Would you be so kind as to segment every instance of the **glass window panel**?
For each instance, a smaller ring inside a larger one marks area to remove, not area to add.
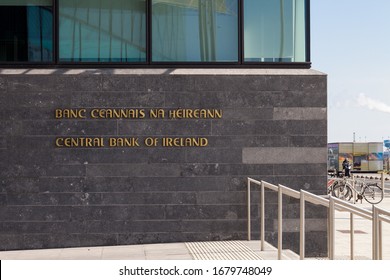
[[[49,62],[53,60],[53,16],[52,1],[42,0],[24,0],[6,1],[0,0],[0,62]]]
[[[158,62],[238,62],[238,0],[152,0],[152,61]]]
[[[59,0],[59,55],[60,61],[75,62],[146,62],[146,0]]]
[[[263,62],[306,62],[305,35],[305,0],[244,0],[244,56],[245,61]]]

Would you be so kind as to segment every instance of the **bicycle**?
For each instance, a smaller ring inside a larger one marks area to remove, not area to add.
[[[333,195],[333,191],[336,185],[337,186],[339,184],[339,180],[337,179],[328,179],[327,186],[327,194],[329,195]]]
[[[342,171],[330,170],[328,172],[327,192],[328,195],[333,195],[333,191],[335,187],[336,186],[342,181],[346,180],[346,177],[344,177],[344,173]]]
[[[378,204],[383,200],[384,196],[382,189],[377,183],[367,183],[363,181],[355,181],[355,187],[352,179],[345,178],[340,182],[339,180],[338,184],[333,187],[332,191],[332,195],[340,199],[350,201],[355,191],[356,195],[356,202],[360,200],[361,202],[363,198],[369,203],[372,204]]]
[[[332,179],[328,180],[327,191],[327,195],[331,195],[343,200],[350,200],[352,196],[352,190],[351,188],[347,188],[346,185],[348,184],[347,179],[347,177],[343,177],[340,179]]]

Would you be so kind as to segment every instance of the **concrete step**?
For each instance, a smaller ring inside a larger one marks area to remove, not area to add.
[[[278,252],[277,248],[273,246],[269,243],[265,241],[265,250],[261,252],[261,245],[260,240],[252,240],[250,241],[243,241],[243,242],[246,246],[250,248],[264,260],[277,260],[278,258]],[[299,260],[299,255],[292,251],[288,249],[284,249],[283,251],[282,249],[282,259],[285,260]]]

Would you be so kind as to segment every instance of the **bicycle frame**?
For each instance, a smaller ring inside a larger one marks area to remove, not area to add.
[[[333,179],[328,182],[328,194],[332,194],[332,195],[344,200],[351,200],[352,197],[354,204],[360,200],[362,204],[363,198],[368,202],[372,204],[375,199],[375,189],[378,188],[382,193],[382,198],[377,202],[375,204],[380,202],[383,198],[383,193],[381,189],[376,182],[372,184],[376,186],[373,188],[371,187],[371,183],[368,183],[364,180],[356,180],[352,177],[350,178],[345,177],[341,179]],[[372,191],[372,201],[368,199],[371,196],[366,196],[367,189]],[[355,186],[360,185],[360,190]],[[335,189],[339,191],[338,193],[335,193]],[[346,190],[342,188],[343,186],[347,188]]]

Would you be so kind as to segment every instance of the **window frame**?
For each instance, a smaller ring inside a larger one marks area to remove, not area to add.
[[[100,67],[104,66],[109,67],[117,67],[122,65],[125,67],[132,67],[130,66],[139,67],[144,67],[148,65],[149,61],[149,55],[150,51],[149,46],[150,42],[149,33],[150,33],[149,28],[149,19],[150,15],[149,10],[149,4],[150,0],[145,0],[146,26],[145,31],[146,29],[146,45],[145,43],[146,51],[145,58],[147,59],[143,62],[77,62],[61,61],[59,51],[59,15],[59,0],[55,0],[57,9],[56,10],[56,54],[55,58],[56,60],[56,64],[63,66],[72,66],[72,67],[76,66],[81,65],[81,67]]]
[[[242,31],[241,29],[242,37],[240,42],[242,47],[241,60],[243,65],[249,66],[262,65],[266,65],[270,68],[311,68],[310,41],[310,0],[305,0],[305,62],[265,62],[249,61],[245,61],[244,46],[245,41],[244,34],[244,4],[245,0],[241,0],[241,7],[242,11],[240,15],[241,17],[241,21]]]
[[[53,13],[52,28],[52,48],[53,52],[52,57],[53,57],[52,61],[43,62],[23,61],[15,61],[17,62],[9,61],[0,61],[0,68],[1,66],[12,67],[28,67],[33,66],[38,68],[42,67],[46,67],[55,66],[56,62],[56,47],[57,43],[56,38],[56,23],[55,25],[56,17],[56,10],[55,3],[57,2],[56,0],[52,0],[52,9]]]
[[[242,8],[241,3],[244,1],[238,0],[234,0],[237,1],[237,35],[238,36],[237,41],[237,62],[219,62],[215,61],[211,62],[201,62],[203,61],[195,62],[190,62],[180,61],[176,62],[154,61],[153,63],[152,56],[152,13],[153,15],[152,6],[152,0],[147,0],[150,4],[149,16],[150,18],[150,29],[148,30],[150,35],[150,44],[148,50],[150,54],[150,59],[149,61],[151,65],[155,65],[157,66],[161,65],[170,67],[178,65],[182,65],[184,66],[189,65],[193,66],[198,65],[219,65],[222,67],[225,65],[230,65],[235,66],[240,65],[242,60],[241,55],[242,51],[241,50],[242,22],[241,23],[242,12]]]
[[[237,48],[238,52],[238,62],[152,62],[152,0],[146,0],[146,62],[70,62],[60,61],[59,56],[59,0],[52,0],[53,14],[53,32],[52,36],[53,40],[53,60],[49,62],[4,62],[0,61],[0,66],[19,68],[23,67],[50,68],[142,68],[232,68],[277,68],[300,69],[307,69],[311,68],[310,29],[310,0],[305,0],[305,52],[306,62],[267,62],[245,61],[244,52],[244,4],[245,0],[236,0],[238,3],[238,44]]]

